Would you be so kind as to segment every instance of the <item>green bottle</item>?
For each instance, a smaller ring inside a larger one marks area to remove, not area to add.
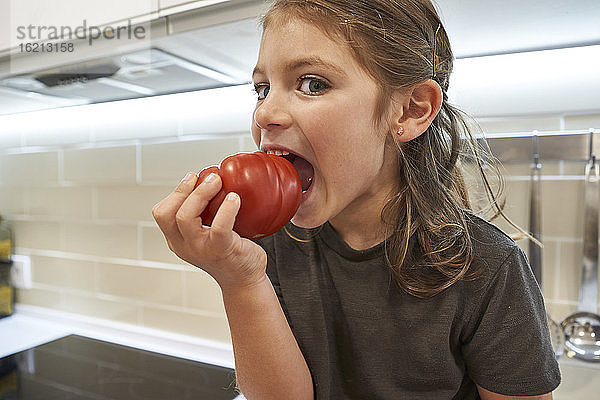
[[[6,220],[0,216],[0,318],[12,315],[14,311],[14,306],[15,292],[12,286],[10,276],[11,276],[12,258],[14,247],[14,243],[12,229]]]

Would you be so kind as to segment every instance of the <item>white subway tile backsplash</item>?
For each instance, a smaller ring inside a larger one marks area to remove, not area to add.
[[[90,106],[93,113],[93,136],[96,141],[135,139],[143,139],[161,137],[169,137],[176,138],[178,134],[178,116],[159,98],[146,98],[95,104]]]
[[[60,242],[61,228],[60,223],[56,222],[34,221],[20,221],[12,221],[15,240],[15,246],[17,249],[22,248],[35,249],[56,250],[60,250]]]
[[[228,155],[239,152],[239,138],[223,138],[225,139],[190,141],[171,143],[146,145],[142,147],[142,183],[155,182],[176,186],[188,171],[197,172],[210,165],[218,165],[220,161]]]
[[[145,221],[154,221],[151,211],[153,206],[169,194],[175,188],[168,186],[100,186],[97,190],[97,206],[98,210],[97,215],[99,219],[115,219]]]
[[[252,137],[250,133],[246,134],[248,135],[243,136],[242,141],[242,147],[240,151],[247,152],[253,152],[258,150],[257,146]]]
[[[580,130],[578,129],[586,130],[590,128],[595,128],[596,132],[600,132],[600,113],[595,114],[579,115],[567,116],[564,118],[565,122],[565,129],[572,130]]]
[[[138,324],[140,320],[141,307],[134,302],[127,302],[122,299],[109,299],[87,293],[81,293],[67,292],[62,294],[62,299],[60,307],[55,307],[64,311],[72,313],[87,315],[95,318],[106,319],[113,321],[131,324]]]
[[[58,152],[42,152],[11,154],[4,154],[0,155],[0,185],[12,185],[16,186],[31,185],[36,186],[55,185],[58,183],[59,159]]]
[[[31,257],[32,261],[32,278],[34,283],[94,292],[95,288],[95,275],[94,271],[96,263],[88,261],[67,259],[54,257],[47,257],[35,255]]]
[[[213,278],[201,269],[197,268],[195,270],[183,272],[185,280],[186,306],[192,308],[199,310],[217,313],[225,314],[220,287]]]
[[[81,185],[106,184],[136,184],[136,150],[135,146],[124,146],[122,147],[114,147],[68,150],[64,151],[64,180]]]
[[[62,223],[62,229],[63,233],[61,250],[69,252],[107,257],[126,258],[136,259],[138,255],[137,252],[137,227],[123,226],[112,224]]]
[[[231,338],[225,316],[212,315],[208,315],[192,311],[188,312],[181,310],[177,310],[166,308],[147,306],[143,308],[143,325],[147,327],[174,332],[186,335],[200,337],[225,343],[231,343]]]
[[[141,257],[145,260],[155,261],[173,264],[188,264],[178,257],[169,249],[163,234],[158,227],[144,227],[141,229],[142,233],[142,253]]]
[[[0,116],[0,148],[7,148],[18,147],[22,145],[22,134],[23,128],[27,122],[29,117],[26,113],[20,114],[4,115]]]
[[[225,88],[184,93],[177,97],[176,111],[181,115],[182,134],[187,135],[208,134],[213,135],[237,133],[250,131],[256,98],[250,85],[242,85]]]
[[[560,116],[547,117],[523,117],[501,118],[479,118],[477,120],[486,133],[528,132],[534,130],[543,131],[552,131],[561,129],[560,122]]]
[[[27,211],[29,215],[40,215],[56,217],[92,219],[92,189],[88,187],[35,187],[27,189],[29,204]]]
[[[2,195],[0,195],[0,215],[13,214],[23,214],[26,209],[26,191],[24,188],[16,187],[4,187],[0,190],[2,191]]]
[[[133,300],[162,305],[166,305],[183,306],[183,298],[182,294],[183,288],[182,271],[160,269],[101,263],[99,266],[99,292],[110,295],[127,298]]]
[[[23,129],[24,141],[27,146],[52,146],[87,143],[90,139],[91,125],[90,119],[91,115],[91,110],[86,106],[74,106],[37,111],[28,116],[29,120],[24,124]]]
[[[21,144],[21,137],[20,132],[10,131],[12,132],[7,133],[0,131],[0,149],[5,148],[10,148],[19,147]]]
[[[56,287],[51,289],[45,288],[34,288],[25,290],[21,289],[17,289],[16,294],[16,302],[18,303],[36,306],[56,309],[60,309],[62,304],[62,291],[61,287]]]

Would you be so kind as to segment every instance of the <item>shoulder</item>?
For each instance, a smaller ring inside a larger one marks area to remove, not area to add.
[[[517,244],[514,240],[503,231],[491,223],[473,213],[467,212],[465,215],[475,261],[482,262],[490,266],[494,265],[499,266],[510,257],[522,252],[521,248]]]
[[[514,240],[503,231],[496,226],[482,218],[468,211],[465,214],[470,237],[472,242],[473,250],[478,254],[496,255],[501,257],[514,251],[518,246]]]
[[[476,280],[462,281],[458,284],[462,314],[460,334],[461,351],[470,368],[469,375],[477,384],[499,393],[546,393],[553,390],[560,383],[560,372],[554,356],[549,335],[543,297],[524,252],[511,238],[499,229],[478,217],[471,216],[474,267],[481,268],[482,273]],[[515,368],[515,364],[530,366],[526,370]]]
[[[473,259],[470,271],[480,271],[480,276],[473,285],[469,285],[473,290],[483,289],[490,286],[494,281],[501,278],[501,276],[530,274],[530,270],[527,257],[517,243],[504,232],[493,224],[474,214],[466,212],[467,223],[472,249]]]

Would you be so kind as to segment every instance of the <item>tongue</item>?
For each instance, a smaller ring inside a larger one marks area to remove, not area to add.
[[[311,185],[314,173],[314,169],[310,163],[304,159],[300,157],[296,157],[293,162],[293,164],[297,171],[300,177],[302,187],[302,191],[306,191]]]

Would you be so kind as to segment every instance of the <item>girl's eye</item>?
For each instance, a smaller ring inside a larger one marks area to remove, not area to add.
[[[321,79],[316,78],[312,77],[308,77],[304,78],[301,78],[300,90],[310,95],[318,94],[323,91],[329,88],[331,86],[327,82]]]
[[[254,85],[254,90],[257,94],[258,96],[258,100],[263,100],[267,95],[269,91],[269,86],[264,84],[259,84],[261,85]]]

